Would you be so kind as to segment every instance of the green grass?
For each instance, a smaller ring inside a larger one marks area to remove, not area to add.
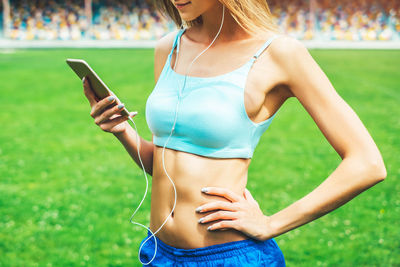
[[[140,200],[145,186],[143,174],[114,137],[101,131],[93,122],[89,114],[89,106],[83,95],[81,83],[64,62],[66,58],[85,58],[109,86],[126,104],[129,110],[140,112],[136,119],[140,134],[149,140],[151,135],[145,120],[145,102],[153,87],[153,51],[137,49],[116,50],[110,49],[72,50],[19,50],[11,54],[0,54],[0,88],[2,108],[0,122],[0,266],[138,266],[137,250],[146,231],[130,224],[129,218]],[[399,109],[400,97],[400,51],[358,51],[312,50],[312,55],[326,73],[339,93],[356,112],[371,134],[381,151],[389,174],[385,181],[368,190],[344,206],[317,220],[276,238],[285,255],[288,266],[400,266],[400,171],[399,167],[400,129]],[[306,194],[322,182],[340,164],[340,158],[329,144],[300,103],[294,97],[284,104],[257,148],[249,172],[249,188],[266,214],[273,214]],[[135,220],[147,224],[149,219],[150,202],[148,198]]]

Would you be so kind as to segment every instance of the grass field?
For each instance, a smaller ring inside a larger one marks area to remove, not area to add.
[[[21,50],[14,53],[0,53],[0,88],[2,108],[0,119],[0,266],[138,266],[137,250],[146,231],[130,224],[129,218],[142,197],[145,184],[142,172],[133,162],[118,141],[111,135],[102,132],[93,122],[89,114],[89,106],[83,95],[81,83],[64,62],[66,58],[85,58],[131,110],[139,112],[136,120],[140,134],[149,140],[151,135],[145,120],[145,102],[153,87],[153,50],[116,49],[68,50]],[[400,141],[400,51],[360,51],[312,50],[311,53],[331,80],[337,91],[359,116],[380,148],[388,171],[387,179],[340,208],[317,220],[276,238],[286,258],[287,266],[400,266],[400,171],[399,167]],[[266,214],[273,214],[306,194],[323,181],[339,164],[340,158],[321,133],[301,104],[294,97],[284,104],[257,148],[249,172],[249,188]],[[150,202],[148,197],[135,220],[147,224],[149,217]]]

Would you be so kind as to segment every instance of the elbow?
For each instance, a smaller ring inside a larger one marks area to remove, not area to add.
[[[146,169],[149,171],[147,171],[150,176],[153,176],[153,169],[154,157],[154,153],[155,147],[153,143],[151,142],[150,141],[152,149],[150,151],[148,168]]]
[[[382,181],[387,178],[387,171],[383,160],[381,155],[378,150],[377,151],[369,152],[359,153],[353,157],[349,157],[353,159],[349,163],[358,170],[360,175],[359,177],[362,183],[368,186],[373,186],[373,185]]]
[[[381,158],[377,158],[379,159],[369,160],[368,163],[368,175],[372,181],[372,182],[377,183],[381,182],[382,181],[387,177],[387,173],[386,168]]]
[[[150,167],[145,171],[149,174],[147,175],[153,176],[153,168],[152,167],[152,166]]]

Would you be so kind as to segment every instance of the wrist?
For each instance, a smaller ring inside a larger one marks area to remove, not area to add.
[[[119,132],[113,133],[114,136],[120,140],[128,136],[128,130],[127,126],[124,130]]]
[[[265,228],[264,228],[265,230],[263,234],[263,240],[267,240],[277,236],[280,235],[279,230],[278,223],[275,221],[274,220],[273,216],[266,216],[264,215]]]

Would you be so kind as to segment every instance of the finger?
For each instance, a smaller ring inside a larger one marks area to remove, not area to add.
[[[105,122],[100,125],[99,126],[104,130],[110,130],[119,124],[129,119],[129,117],[133,118],[134,117],[139,113],[137,112],[131,112],[129,116],[120,116],[122,115],[116,116],[116,117]]]
[[[99,125],[100,124],[106,121],[110,120],[110,119],[113,115],[118,114],[121,112],[124,107],[124,105],[122,104],[118,105],[117,105],[105,111],[95,118],[95,123]]]
[[[258,203],[251,194],[249,190],[246,187],[245,190],[245,196],[246,200],[247,200],[251,203],[252,203],[258,207],[259,207],[259,204]]]
[[[212,221],[221,220],[231,220],[236,219],[238,218],[238,214],[236,212],[226,211],[219,211],[208,215],[202,218],[200,218],[198,222],[201,223],[207,223]]]
[[[237,209],[235,205],[232,205],[234,204],[230,202],[218,201],[214,201],[216,202],[211,202],[201,206],[196,209],[196,212],[202,213],[200,212],[206,212],[214,210],[221,210],[236,211]]]
[[[105,131],[109,131],[115,127],[116,126],[122,123],[127,120],[128,120],[128,116],[118,116],[114,118],[103,123],[99,125],[102,130]]]
[[[235,229],[239,231],[240,231],[240,226],[237,221],[227,220],[223,221],[221,221],[209,226],[207,229],[207,230],[211,231],[218,230],[229,229],[227,228]]]
[[[253,197],[250,192],[247,188],[245,188],[244,193],[244,197],[248,200],[252,201],[256,201]]]
[[[93,118],[95,118],[101,114],[110,104],[115,103],[116,99],[114,96],[110,96],[101,100],[95,104],[92,108],[92,110],[90,114]]]
[[[215,195],[223,197],[227,199],[232,202],[237,202],[241,200],[242,198],[237,194],[230,190],[225,188],[211,187],[206,187],[208,188],[203,188],[201,191],[204,193],[211,195]]]
[[[134,117],[139,113],[136,111],[133,112],[130,112],[130,113],[129,117],[133,118]]]
[[[95,105],[98,101],[98,99],[95,95],[92,89],[91,88],[90,83],[88,78],[85,77],[81,80],[83,81],[84,93],[88,100],[91,106]]]

